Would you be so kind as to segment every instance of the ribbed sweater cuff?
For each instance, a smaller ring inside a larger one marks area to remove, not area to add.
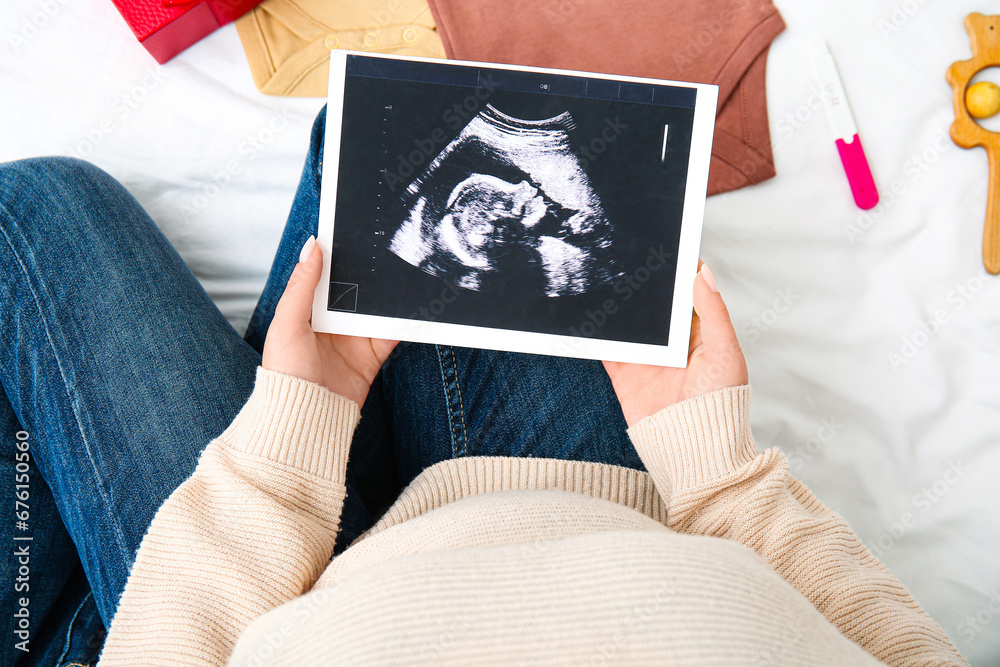
[[[691,398],[668,407],[640,421],[629,429],[628,433],[641,457],[651,472],[655,469],[663,470],[669,477],[673,493],[726,477],[754,459],[759,454],[750,431],[749,414],[750,386],[745,385],[718,390]]]
[[[356,403],[321,386],[292,376],[258,367],[254,389],[245,406],[219,439],[238,451],[263,457],[330,480],[343,483],[352,436],[360,417],[360,410]]]

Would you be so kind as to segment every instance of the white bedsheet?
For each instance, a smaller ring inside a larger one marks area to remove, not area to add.
[[[827,505],[843,515],[953,639],[974,665],[1000,665],[1000,299],[1000,278],[986,275],[980,259],[987,177],[985,152],[957,148],[948,138],[952,94],[943,76],[950,62],[971,56],[962,20],[970,11],[1000,11],[999,3],[919,0],[775,0],[789,27],[772,46],[768,67],[769,112],[778,176],[769,182],[708,200],[702,255],[716,274],[745,348],[754,389],[753,426],[760,447],[781,446],[797,474]],[[263,285],[303,163],[312,119],[324,101],[266,97],[255,90],[234,27],[227,26],[162,67],[139,46],[109,0],[5,0],[0,22],[0,161],[50,154],[83,156],[119,178],[150,212],[232,324],[242,333]],[[840,70],[883,200],[868,214],[855,208],[807,66],[806,41],[815,33],[827,38]]]

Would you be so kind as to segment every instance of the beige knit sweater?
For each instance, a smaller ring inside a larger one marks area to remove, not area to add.
[[[439,463],[418,476],[375,527],[337,558],[330,560],[343,500],[346,461],[359,410],[355,403],[308,382],[260,368],[253,395],[229,428],[206,448],[193,475],[164,502],[143,539],[107,639],[101,665],[234,665],[562,663],[569,664],[660,663],[688,665],[849,664],[937,665],[966,664],[946,635],[836,514],[827,509],[791,475],[779,450],[758,451],[748,428],[749,387],[725,389],[684,401],[638,423],[628,432],[649,473],[600,464],[539,459],[467,458]]]

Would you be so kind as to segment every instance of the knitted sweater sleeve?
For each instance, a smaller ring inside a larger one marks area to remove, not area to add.
[[[331,557],[345,494],[345,472],[351,438],[360,414],[356,403],[307,381],[259,368],[252,396],[227,430],[205,448],[194,473],[162,504],[142,541],[108,635],[99,665],[224,665],[242,629],[261,614],[307,592],[326,567]]]
[[[753,549],[822,613],[840,631],[878,659],[891,665],[967,665],[942,628],[927,615],[905,588],[861,542],[844,519],[827,508],[790,474],[787,460],[777,448],[759,452],[750,432],[749,417],[750,387],[746,386],[719,390],[678,403],[638,422],[629,429],[630,437],[661,494],[669,500],[668,525],[678,532],[722,537],[737,541]]]

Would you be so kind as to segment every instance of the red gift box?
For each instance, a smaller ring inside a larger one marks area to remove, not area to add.
[[[140,42],[158,62],[162,64],[220,27],[235,20],[257,5],[262,0],[112,0]]]

